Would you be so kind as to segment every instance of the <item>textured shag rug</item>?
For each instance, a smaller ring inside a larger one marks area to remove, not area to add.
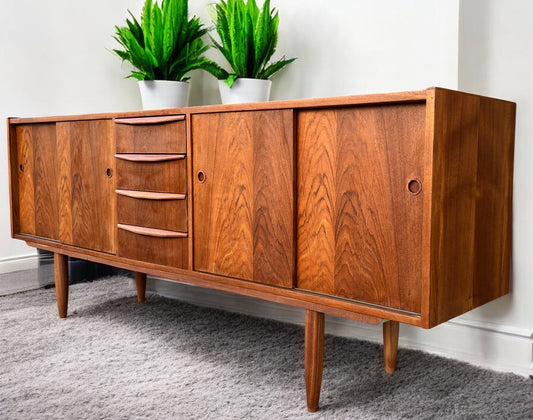
[[[400,349],[397,372],[391,376],[384,374],[381,345],[327,335],[320,412],[312,414],[306,412],[303,360],[304,333],[302,327],[199,307],[157,296],[149,296],[144,304],[137,304],[132,281],[126,277],[112,277],[90,283],[71,285],[68,319],[57,318],[54,289],[43,289],[0,297],[0,417],[7,419],[402,419],[533,419],[533,380],[509,374],[497,373],[415,351]]]

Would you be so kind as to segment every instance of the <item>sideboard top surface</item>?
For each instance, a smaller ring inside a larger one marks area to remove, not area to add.
[[[293,108],[299,109],[329,107],[334,107],[386,103],[415,102],[423,102],[440,90],[444,91],[448,89],[434,87],[423,90],[387,93],[381,93],[320,98],[299,99],[224,105],[220,104],[178,108],[170,108],[154,110],[115,112],[59,116],[27,117],[21,118],[13,117],[8,119],[11,124],[21,124],[64,121],[121,118],[145,116],[157,116],[181,114],[194,114],[239,111],[284,109]],[[481,97],[478,95],[468,94],[474,96]]]

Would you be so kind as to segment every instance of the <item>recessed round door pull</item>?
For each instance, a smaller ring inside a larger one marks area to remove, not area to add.
[[[422,185],[420,181],[416,179],[415,179],[408,181],[407,189],[414,195],[416,195],[420,193],[422,189]]]
[[[112,169],[111,168],[107,168],[106,173],[106,175],[110,178],[112,177],[113,173]]]
[[[199,171],[197,175],[198,181],[201,183],[205,183],[206,179],[206,177],[205,172],[201,171]]]
[[[24,172],[24,168],[25,169],[23,164],[20,164],[19,167],[20,171],[23,172]]]

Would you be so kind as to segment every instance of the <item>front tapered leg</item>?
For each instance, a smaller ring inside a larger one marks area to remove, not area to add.
[[[383,323],[384,358],[385,360],[385,369],[387,373],[391,374],[395,372],[396,366],[398,348],[399,332],[399,322],[393,321],[387,321]]]
[[[147,276],[145,273],[135,272],[135,278],[136,282],[137,294],[138,302],[141,303],[145,301],[146,285],[146,280]]]
[[[68,257],[62,254],[54,253],[54,278],[55,282],[56,298],[59,316],[61,318],[66,318],[67,314],[68,304],[69,282],[68,271]]]
[[[308,412],[316,412],[319,407],[319,402],[321,386],[323,366],[324,340],[324,314],[306,309],[305,338],[305,374]]]

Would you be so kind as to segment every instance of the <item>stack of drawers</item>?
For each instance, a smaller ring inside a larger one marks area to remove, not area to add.
[[[188,268],[188,228],[187,221],[186,132],[185,117],[182,115],[168,116],[129,118],[115,119],[116,137],[117,206],[118,236],[118,255],[126,258],[181,268]]]

